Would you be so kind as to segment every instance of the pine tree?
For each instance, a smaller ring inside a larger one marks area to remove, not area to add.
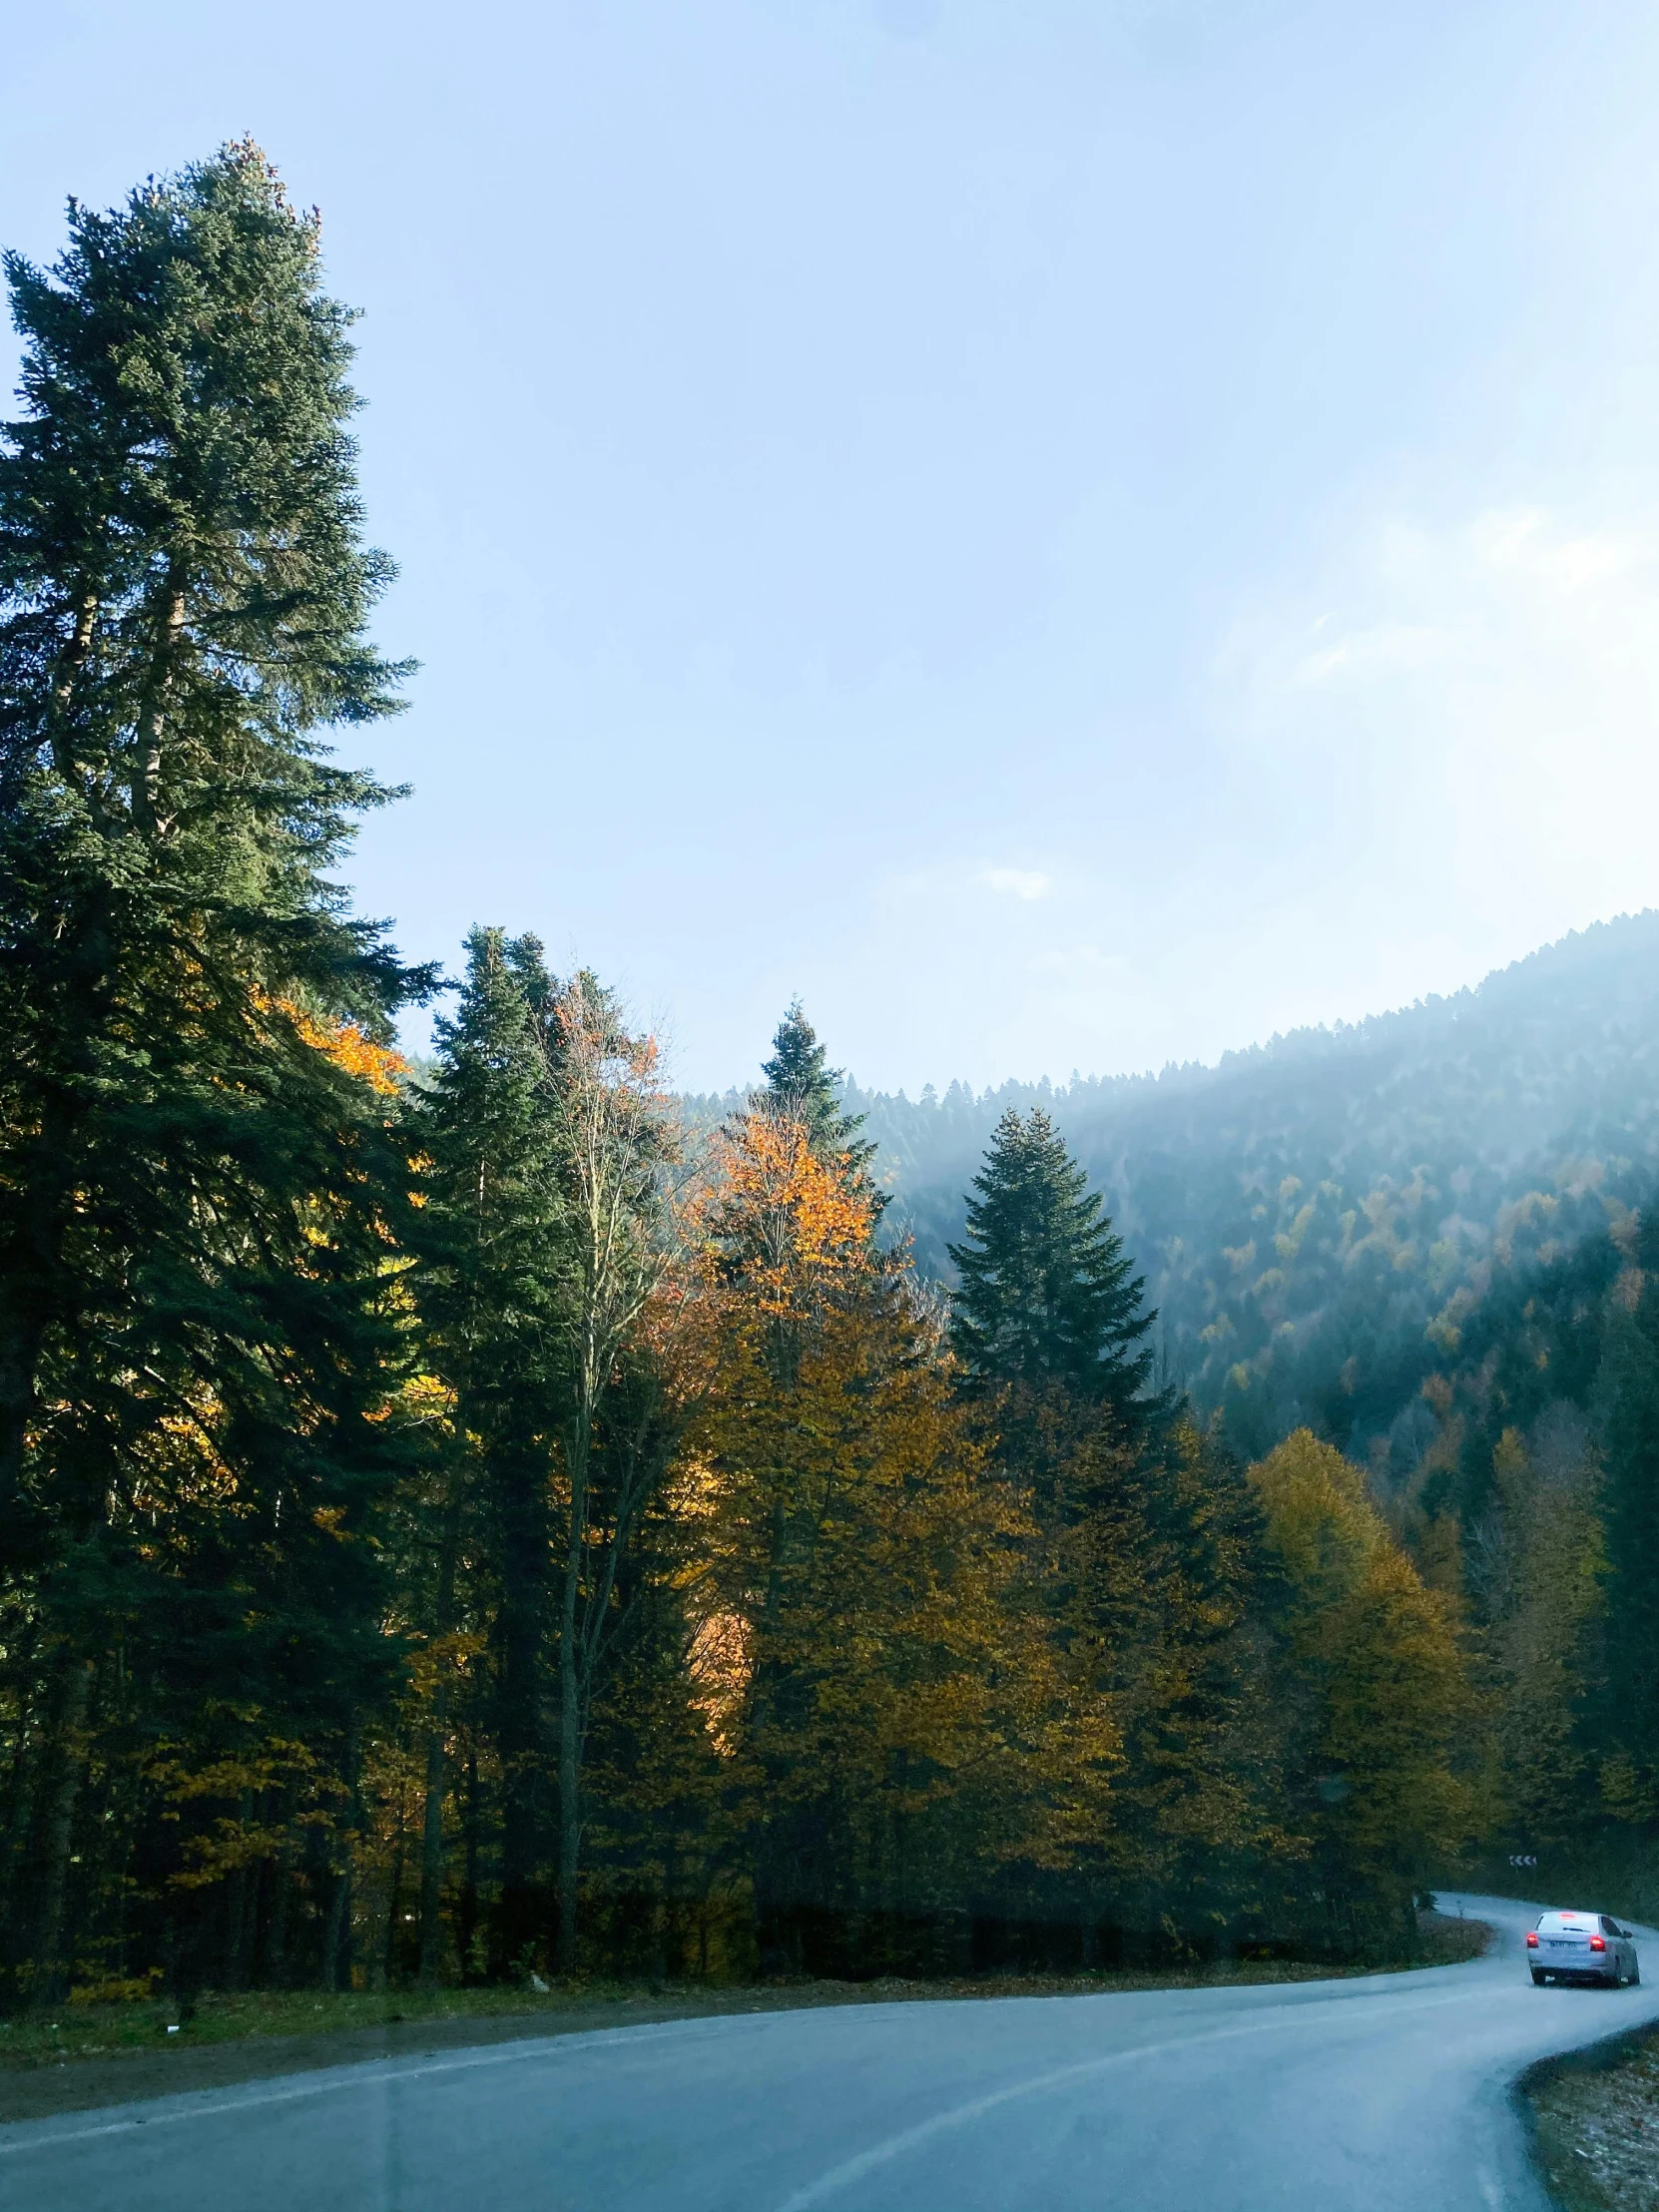
[[[1050,1577],[1060,1642],[1121,1729],[1124,1760],[1094,1864],[1100,1890],[1093,1914],[1130,1930],[1151,1931],[1167,1916],[1195,1935],[1218,1935],[1247,1916],[1283,1843],[1281,1739],[1268,1638],[1263,1635],[1263,1592],[1272,1582],[1261,1517],[1243,1470],[1182,1411],[1150,1437],[1130,1439],[1111,1421],[1084,1428],[1060,1465],[1061,1515],[1051,1540]]]
[[[501,1880],[493,1962],[499,1973],[548,1957],[548,1861],[557,1859],[557,1959],[563,1971],[576,1963],[586,1745],[592,1707],[613,1662],[630,1593],[631,1558],[669,1459],[675,1427],[649,1339],[669,1253],[662,1230],[671,1137],[652,1040],[629,1034],[613,996],[588,972],[556,985],[536,940],[481,928],[469,937],[467,976],[455,1016],[438,1024],[436,1078],[411,1115],[411,1147],[424,1157],[417,1294],[431,1360],[454,1393],[457,1454],[434,1588],[454,1591],[452,1566],[463,1530],[471,1563],[467,1629],[491,1645],[495,1695],[483,1724],[500,1772]],[[428,1742],[424,1954],[436,1955],[441,1884],[442,1712],[434,1710]]]
[[[1013,1383],[1039,1393],[1055,1384],[1086,1402],[1108,1406],[1131,1429],[1143,1426],[1152,1403],[1147,1394],[1154,1354],[1144,1343],[1157,1314],[1141,1305],[1143,1286],[1082,1170],[1041,1108],[1024,1118],[1011,1108],[999,1121],[967,1207],[967,1242],[947,1248],[961,1280],[952,1300],[951,1343],[972,1385],[982,1388]]]
[[[546,1918],[542,1868],[551,1827],[546,1799],[550,1743],[553,1464],[571,1400],[562,1338],[572,1267],[545,1024],[552,991],[537,942],[485,927],[469,934],[465,978],[456,1012],[438,1023],[436,1079],[413,1113],[410,1145],[425,1155],[424,1206],[414,1240],[422,1262],[417,1293],[432,1363],[454,1391],[463,1456],[452,1477],[465,1511],[452,1513],[446,1541],[457,1543],[462,1525],[470,1528],[487,1585],[471,1594],[476,1623],[487,1628],[493,1647],[494,1709],[490,1719],[501,1772],[501,1897],[495,1932],[495,1965],[504,1971],[540,1938]],[[429,1775],[428,1798],[442,1787],[441,1763]]]
[[[775,1035],[773,1056],[762,1064],[767,1086],[751,1103],[770,1112],[800,1121],[816,1154],[829,1165],[839,1161],[848,1180],[873,1199],[878,1214],[887,1201],[872,1191],[868,1171],[877,1146],[859,1136],[865,1116],[845,1114],[841,1101],[844,1071],[829,1067],[827,1050],[806,1016],[800,999],[793,1000]]]
[[[178,1824],[149,1834],[145,1882],[176,1901],[180,1945],[209,1942],[217,1905],[208,1840],[239,1835],[264,1807],[265,1745],[304,1739],[312,1777],[331,1771],[348,1798],[358,1719],[391,1668],[372,1523],[396,1468],[396,1425],[379,1418],[403,1355],[386,1263],[402,1172],[390,1136],[394,1079],[372,1041],[422,977],[399,968],[377,927],[354,920],[328,874],[361,812],[391,795],[329,760],[320,732],[393,712],[398,675],[367,643],[366,619],[390,566],[359,542],[345,311],[321,292],[316,220],[294,213],[259,150],[242,144],[100,216],[70,204],[70,247],[49,273],[7,257],[27,410],[0,447],[0,1548],[34,1659],[8,1634],[29,1801],[11,1944],[53,1983],[78,1907],[67,1875],[90,1742],[122,1761],[124,1821],[99,1836],[104,1856],[171,1790]],[[341,1971],[349,1820],[311,1858],[325,1971]],[[248,1952],[258,1855],[224,1853],[229,1904],[211,1940]],[[153,1747],[173,1745],[165,1781]]]

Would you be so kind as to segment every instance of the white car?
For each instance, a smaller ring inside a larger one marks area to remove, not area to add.
[[[1550,1979],[1618,1986],[1640,1982],[1638,1954],[1632,1935],[1608,1916],[1581,1912],[1553,1911],[1544,1913],[1525,1939],[1532,1982],[1540,1986]]]

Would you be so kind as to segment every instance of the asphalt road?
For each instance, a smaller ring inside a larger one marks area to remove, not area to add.
[[[1623,1992],[1532,1988],[1520,1936],[1537,1909],[1498,1899],[1440,1897],[1442,1909],[1494,1922],[1504,1938],[1489,1957],[1469,1965],[1352,1980],[1243,1988],[829,2008],[681,2022],[390,2060],[0,2129],[0,2205],[22,2212],[1480,2212],[1545,2206],[1528,2166],[1508,2087],[1526,2062],[1659,2016],[1659,1936],[1647,1934],[1645,1986]]]

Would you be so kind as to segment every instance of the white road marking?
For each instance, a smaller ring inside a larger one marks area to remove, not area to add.
[[[1271,2017],[1242,2025],[1135,2046],[1067,2066],[990,2093],[948,2109],[851,2157],[793,2194],[778,2208],[778,2212],[808,2212],[843,2188],[945,2132],[967,2124],[1015,2100],[1134,2061],[1215,2042],[1279,2030],[1294,2025],[1323,2025],[1316,2005],[1279,2008]],[[1485,1990],[1429,1998],[1418,2003],[1392,2007],[1392,2012],[1415,2011],[1487,1994]]]

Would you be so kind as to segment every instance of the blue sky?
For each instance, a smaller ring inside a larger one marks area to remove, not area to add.
[[[1144,1068],[1452,988],[1574,926],[1659,899],[1659,15],[1643,6],[1168,0],[835,0],[445,7],[292,0],[281,8],[60,1],[11,20],[0,112],[0,238],[40,258],[57,248],[66,193],[99,202],[250,129],[323,218],[332,288],[361,307],[362,468],[373,534],[402,564],[378,623],[385,648],[422,659],[411,710],[365,756],[415,795],[364,832],[354,880],[411,954],[452,960],[472,920],[538,928],[558,961],[592,962],[665,1029],[684,1084],[748,1080],[794,992],[859,1080],[888,1086]]]

